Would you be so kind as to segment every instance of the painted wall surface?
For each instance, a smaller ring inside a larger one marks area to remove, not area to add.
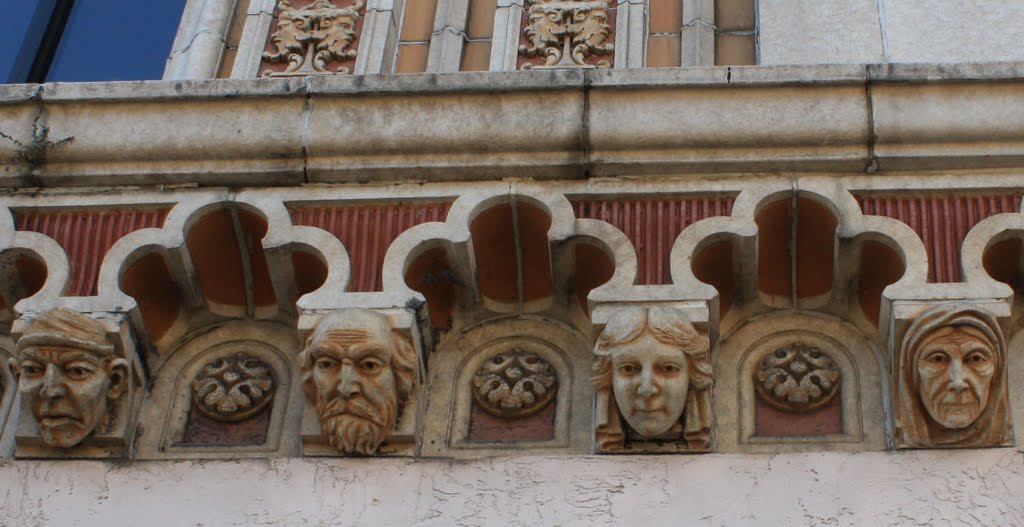
[[[936,62],[941,63],[1018,61],[1024,59],[1024,24],[1016,23],[1024,17],[1024,2],[1007,0],[760,0],[758,4],[760,35],[760,64],[813,64],[889,62],[896,63]]]
[[[467,461],[384,459],[304,459],[130,463],[14,461],[0,462],[0,525],[23,526],[53,525],[102,526],[400,525],[455,526],[510,525],[556,526],[807,525],[1024,525],[1024,458],[1017,448],[962,451],[912,451],[895,453],[582,457],[518,457]]]

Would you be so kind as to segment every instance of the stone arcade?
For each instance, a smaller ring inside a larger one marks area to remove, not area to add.
[[[1024,363],[1024,65],[1017,2],[978,0],[957,15],[985,27],[963,29],[927,0],[796,3],[686,0],[189,0],[162,82],[0,85],[0,364],[0,525],[272,524],[437,525],[781,525],[1024,524]]]

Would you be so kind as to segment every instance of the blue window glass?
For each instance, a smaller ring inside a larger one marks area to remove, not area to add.
[[[184,8],[185,0],[153,0],[141,2],[134,0],[76,0],[47,76],[47,81],[98,81],[160,79]]]
[[[0,46],[17,52],[0,57],[0,81],[13,82],[143,80],[161,79],[186,0],[17,0],[5,8],[5,14],[0,19]]]

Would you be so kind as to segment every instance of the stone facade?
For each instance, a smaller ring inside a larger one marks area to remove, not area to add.
[[[681,0],[679,33],[651,30],[657,2],[509,0],[493,6],[487,72],[462,71],[478,43],[480,1],[437,0],[428,44],[406,34],[415,0],[254,0],[240,4],[218,1],[188,3],[163,82],[0,86],[0,360],[0,474],[13,483],[0,509],[0,524],[134,523],[179,499],[167,523],[400,523],[432,525],[681,523],[788,524],[1024,523],[1019,446],[1024,413],[1024,369],[1014,359],[1020,346],[1024,279],[1024,64],[983,59],[1021,59],[998,47],[1017,30],[997,28],[941,61],[909,37],[947,18],[928,2],[820,2],[799,18],[789,0],[762,1],[750,8],[754,32],[711,1]],[[684,68],[646,68],[652,37],[677,41]],[[728,46],[748,37],[757,44],[757,67],[717,67]],[[396,75],[404,50],[429,45],[420,74]],[[994,0],[972,4],[978,17],[1012,14],[1016,8]],[[234,26],[235,38],[206,40]]]

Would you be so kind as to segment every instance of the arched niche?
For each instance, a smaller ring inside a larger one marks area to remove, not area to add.
[[[300,347],[294,330],[281,325],[264,322],[240,321],[225,324],[204,332],[180,345],[155,374],[152,392],[145,402],[142,415],[144,431],[140,438],[138,455],[140,459],[266,457],[297,455],[299,451],[298,429],[302,410],[297,371],[293,363]]]
[[[714,399],[717,450],[721,452],[770,452],[832,450],[856,451],[885,449],[885,415],[882,395],[885,382],[879,354],[872,342],[853,326],[836,318],[820,314],[779,312],[750,319],[720,341],[712,359],[715,374]]]
[[[589,380],[591,372],[590,345],[587,338],[564,323],[550,319],[528,316],[493,319],[469,328],[445,344],[431,357],[427,391],[428,403],[423,429],[422,456],[474,457],[526,451],[546,454],[591,453],[594,390]],[[536,396],[520,407],[509,397],[495,397],[487,403],[489,392],[474,395],[474,390],[484,389],[494,373],[504,379],[513,395],[518,381],[530,382],[533,372],[541,372],[534,382],[546,383],[543,390],[531,385],[522,388]],[[546,403],[530,409],[554,386],[540,379],[546,375],[555,377],[556,393]],[[526,376],[520,377],[516,373],[505,375],[508,367],[519,367]],[[509,411],[503,416],[495,415],[503,404]]]

